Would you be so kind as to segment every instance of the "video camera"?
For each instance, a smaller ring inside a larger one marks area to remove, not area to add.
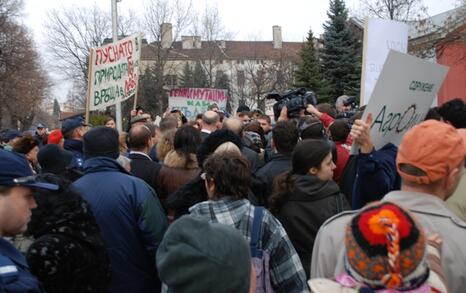
[[[300,111],[306,109],[307,105],[311,104],[316,106],[317,100],[315,95],[313,91],[308,91],[304,88],[298,88],[300,89],[290,90],[286,91],[283,93],[272,92],[267,94],[266,99],[274,99],[277,101],[273,106],[274,115],[276,120],[277,120],[284,106],[286,106],[288,111],[288,118],[298,118]]]

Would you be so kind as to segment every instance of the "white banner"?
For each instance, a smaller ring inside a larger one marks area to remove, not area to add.
[[[91,54],[91,66],[90,75],[88,79],[89,95],[90,100],[89,105],[90,110],[95,110],[116,104],[125,100],[135,94],[138,83],[142,35],[136,34],[118,41],[117,43],[112,43],[101,47],[93,48]]]
[[[363,118],[364,122],[370,112],[372,114],[373,120],[371,127],[371,136],[375,149],[379,149],[388,143],[399,144],[405,132],[414,126],[423,121],[448,71],[448,67],[429,62],[412,56],[391,50],[389,53],[373,92],[372,97],[364,112]],[[356,153],[356,146],[353,146],[352,152]]]
[[[408,26],[404,23],[390,20],[367,18],[365,19],[365,26],[363,52],[363,62],[360,104],[364,105],[368,104],[384,63],[390,50],[395,50],[403,53],[407,53],[408,43]]]
[[[226,112],[227,96],[227,91],[222,89],[200,88],[181,88],[179,89],[174,89],[170,91],[169,102],[169,108],[172,110],[177,109],[181,110],[187,119],[194,120],[197,114],[201,114],[207,111],[208,106],[215,103],[222,111]]]

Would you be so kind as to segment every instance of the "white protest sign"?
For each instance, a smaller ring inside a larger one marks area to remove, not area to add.
[[[405,132],[417,124],[423,121],[448,71],[448,67],[429,62],[412,56],[391,50],[389,53],[373,92],[372,97],[364,112],[363,118],[364,122],[370,112],[373,118],[373,122],[371,126],[371,136],[375,149],[379,149],[388,143],[399,144]],[[352,153],[356,153],[356,146],[353,145]]]
[[[141,45],[142,38],[140,34],[136,34],[131,36],[110,44],[92,49],[89,75],[88,82],[88,90],[89,106],[90,110],[95,110],[109,106],[125,100],[135,94],[138,85]]]
[[[216,103],[220,110],[225,111],[228,97],[227,96],[227,91],[222,89],[200,88],[181,88],[179,89],[174,89],[170,91],[169,102],[169,108],[172,110],[176,109],[181,110],[187,119],[195,119],[196,115],[207,111],[209,105]]]
[[[361,91],[360,104],[365,105],[369,102],[372,93],[385,61],[390,49],[398,51],[403,53],[407,53],[408,43],[408,26],[404,23],[390,20],[366,18],[365,23],[363,54],[363,62],[361,84]]]

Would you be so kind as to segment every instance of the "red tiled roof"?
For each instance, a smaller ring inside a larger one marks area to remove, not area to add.
[[[162,54],[168,54],[166,59],[177,60],[227,59],[236,60],[243,60],[247,59],[252,60],[263,60],[278,59],[282,54],[286,54],[290,58],[298,58],[301,49],[304,43],[300,42],[282,42],[282,49],[274,49],[272,41],[225,41],[225,48],[220,48],[221,42],[219,41],[203,42],[200,49],[195,48],[191,49],[182,49],[182,42],[178,41],[172,44],[172,48],[168,49],[162,49]],[[142,46],[142,60],[155,60],[158,48],[155,43]]]

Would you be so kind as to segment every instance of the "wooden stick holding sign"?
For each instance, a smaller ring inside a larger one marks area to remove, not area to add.
[[[86,97],[86,101],[85,118],[85,123],[87,124],[89,123],[90,109],[91,89],[91,84],[90,86],[91,80],[90,75],[92,74],[92,70],[93,62],[92,62],[94,54],[94,50],[91,48],[89,53],[88,62],[88,73],[87,77],[88,81]]]

